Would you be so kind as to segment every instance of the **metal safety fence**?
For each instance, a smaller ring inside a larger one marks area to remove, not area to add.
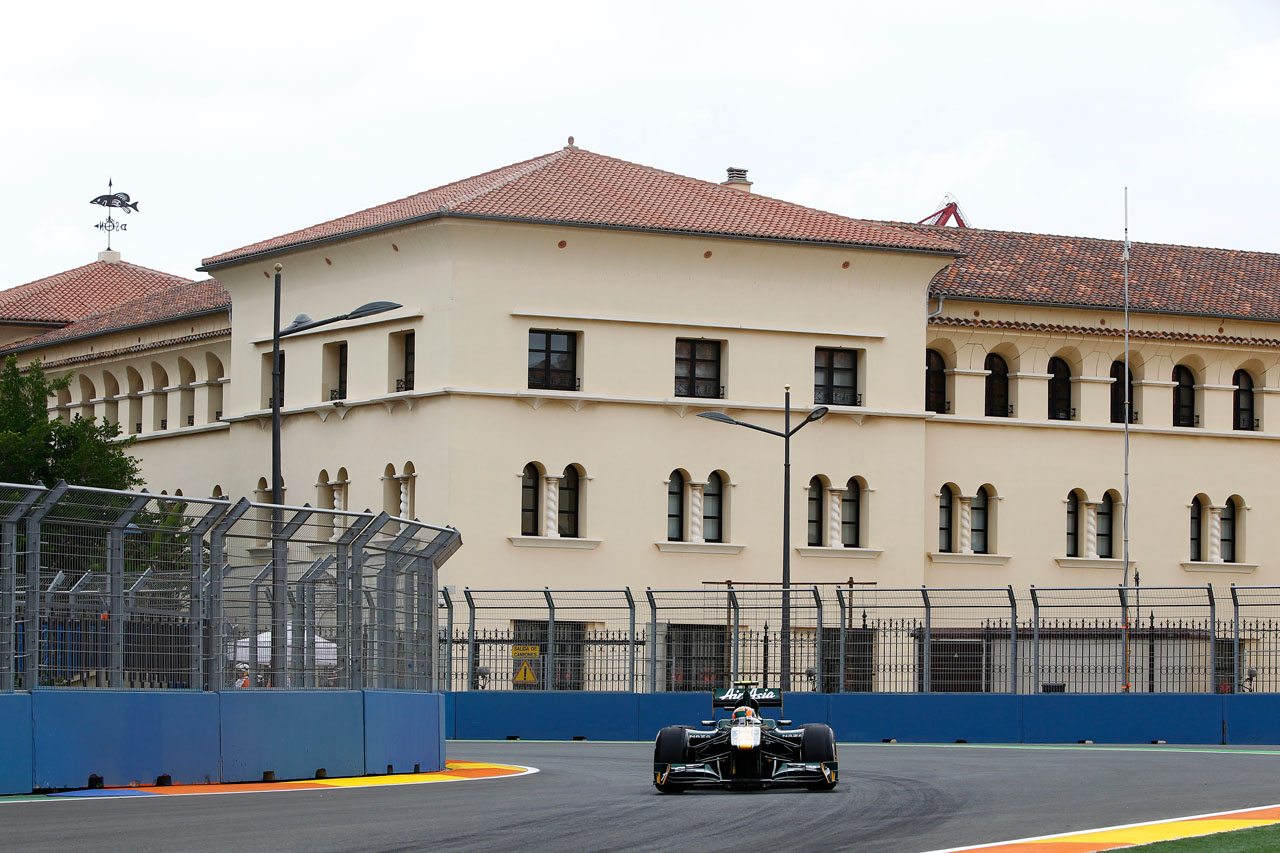
[[[491,590],[443,588],[440,600],[440,681],[455,690],[527,690],[657,692],[707,691],[741,678],[801,691],[913,693],[1219,693],[1280,691],[1280,587],[1162,587],[906,589],[852,587],[736,588],[716,585],[694,590]]]
[[[149,494],[57,485],[51,488],[0,483],[0,693],[36,687],[217,690],[225,688],[357,688],[436,689],[438,569],[462,544],[458,530],[377,514]]]

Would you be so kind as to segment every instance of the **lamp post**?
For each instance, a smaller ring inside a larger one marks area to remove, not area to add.
[[[280,347],[280,338],[343,320],[365,317],[401,307],[398,303],[379,301],[364,304],[348,313],[317,321],[301,313],[283,331],[280,326],[282,263],[275,263],[272,352],[272,464],[271,501],[272,557],[271,650],[270,677],[272,686],[281,687],[286,684],[288,567],[286,544],[281,535],[283,526],[281,506],[283,497],[281,421],[282,385],[283,380]]]
[[[786,691],[790,689],[791,640],[790,631],[790,440],[793,435],[809,423],[819,420],[827,414],[829,409],[822,405],[810,411],[802,421],[792,429],[791,422],[790,386],[786,385],[784,389],[784,430],[779,431],[734,419],[720,412],[701,412],[698,416],[719,422],[741,426],[781,437],[784,445],[783,505],[782,510],[782,610],[781,633],[781,690]]]

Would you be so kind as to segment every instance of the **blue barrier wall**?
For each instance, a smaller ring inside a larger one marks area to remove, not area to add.
[[[39,689],[29,693],[0,694],[0,794],[26,793],[41,788],[83,788],[96,775],[108,786],[151,785],[164,775],[174,784],[262,780],[268,770],[278,780],[313,778],[321,768],[330,777],[396,772],[431,771],[444,769],[444,695],[385,691],[272,691],[238,690],[225,692],[72,690]]]
[[[31,694],[35,788],[65,788],[86,787],[91,775],[99,776],[109,784],[122,785],[137,784],[154,785],[159,777],[168,774],[177,785],[218,781],[219,731],[217,694],[173,691],[81,691],[36,689]]]
[[[444,697],[439,694],[386,691],[364,691],[363,761],[365,774],[425,772],[443,768],[445,756]]]
[[[364,774],[364,710],[361,691],[342,691],[236,690],[221,693],[222,782],[262,781],[265,773],[271,772],[277,780],[314,778],[322,768],[327,776],[355,776]]]
[[[1151,743],[1159,740],[1171,744],[1280,744],[1280,695],[1145,694],[1121,695],[1076,694],[1012,695],[970,694],[834,694],[792,693],[785,696],[784,716],[798,723],[828,722],[841,742],[990,743]],[[449,735],[459,739],[532,739],[651,740],[663,725],[696,724],[712,715],[710,693],[639,694],[473,691],[453,694],[445,700],[450,716]]]
[[[0,793],[25,793],[34,789],[33,772],[32,707],[30,694],[0,694]]]

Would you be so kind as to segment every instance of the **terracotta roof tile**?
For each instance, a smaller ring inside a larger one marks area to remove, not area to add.
[[[145,296],[122,303],[82,318],[58,329],[17,342],[0,349],[0,353],[22,351],[85,337],[109,333],[125,328],[154,324],[186,317],[196,316],[230,308],[230,297],[220,283],[212,278],[197,282],[186,282],[170,286]]]
[[[84,266],[5,290],[0,291],[0,320],[62,325],[127,300],[137,298],[180,283],[189,283],[190,279],[165,273],[128,263],[97,261]]]
[[[919,235],[893,226],[854,219],[616,159],[571,147],[304,229],[204,259],[207,269],[259,255],[437,216],[454,216],[800,242],[858,246],[948,254],[957,251],[944,235]]]
[[[886,223],[922,236],[948,239],[966,253],[934,278],[931,294],[957,298],[1123,309],[1122,241],[989,230]],[[1132,243],[1129,262],[1131,310],[1139,311],[1280,320],[1280,254],[1145,243]]]
[[[1089,326],[1054,324],[974,318],[938,316],[929,318],[930,325],[1000,329],[1036,332],[1054,335],[1089,336],[1112,338],[1124,337],[1124,329],[1108,326]],[[1138,330],[1130,331],[1130,337],[1135,339],[1191,341],[1225,345],[1273,348],[1280,348],[1280,339],[1220,334],[1201,334],[1162,329],[1152,330]]]

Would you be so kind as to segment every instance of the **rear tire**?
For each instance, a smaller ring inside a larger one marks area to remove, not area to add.
[[[824,724],[806,724],[801,727],[803,732],[802,747],[802,760],[808,763],[833,763],[837,761],[835,737],[832,729]],[[830,781],[811,782],[808,786],[810,790],[827,791],[834,789],[838,781],[834,778]]]
[[[665,765],[686,763],[687,749],[687,732],[690,727],[682,726],[669,726],[660,730],[655,740],[654,759],[654,765],[667,764]],[[661,793],[679,793],[686,789],[684,785],[673,783],[659,783],[655,781],[655,786]]]

